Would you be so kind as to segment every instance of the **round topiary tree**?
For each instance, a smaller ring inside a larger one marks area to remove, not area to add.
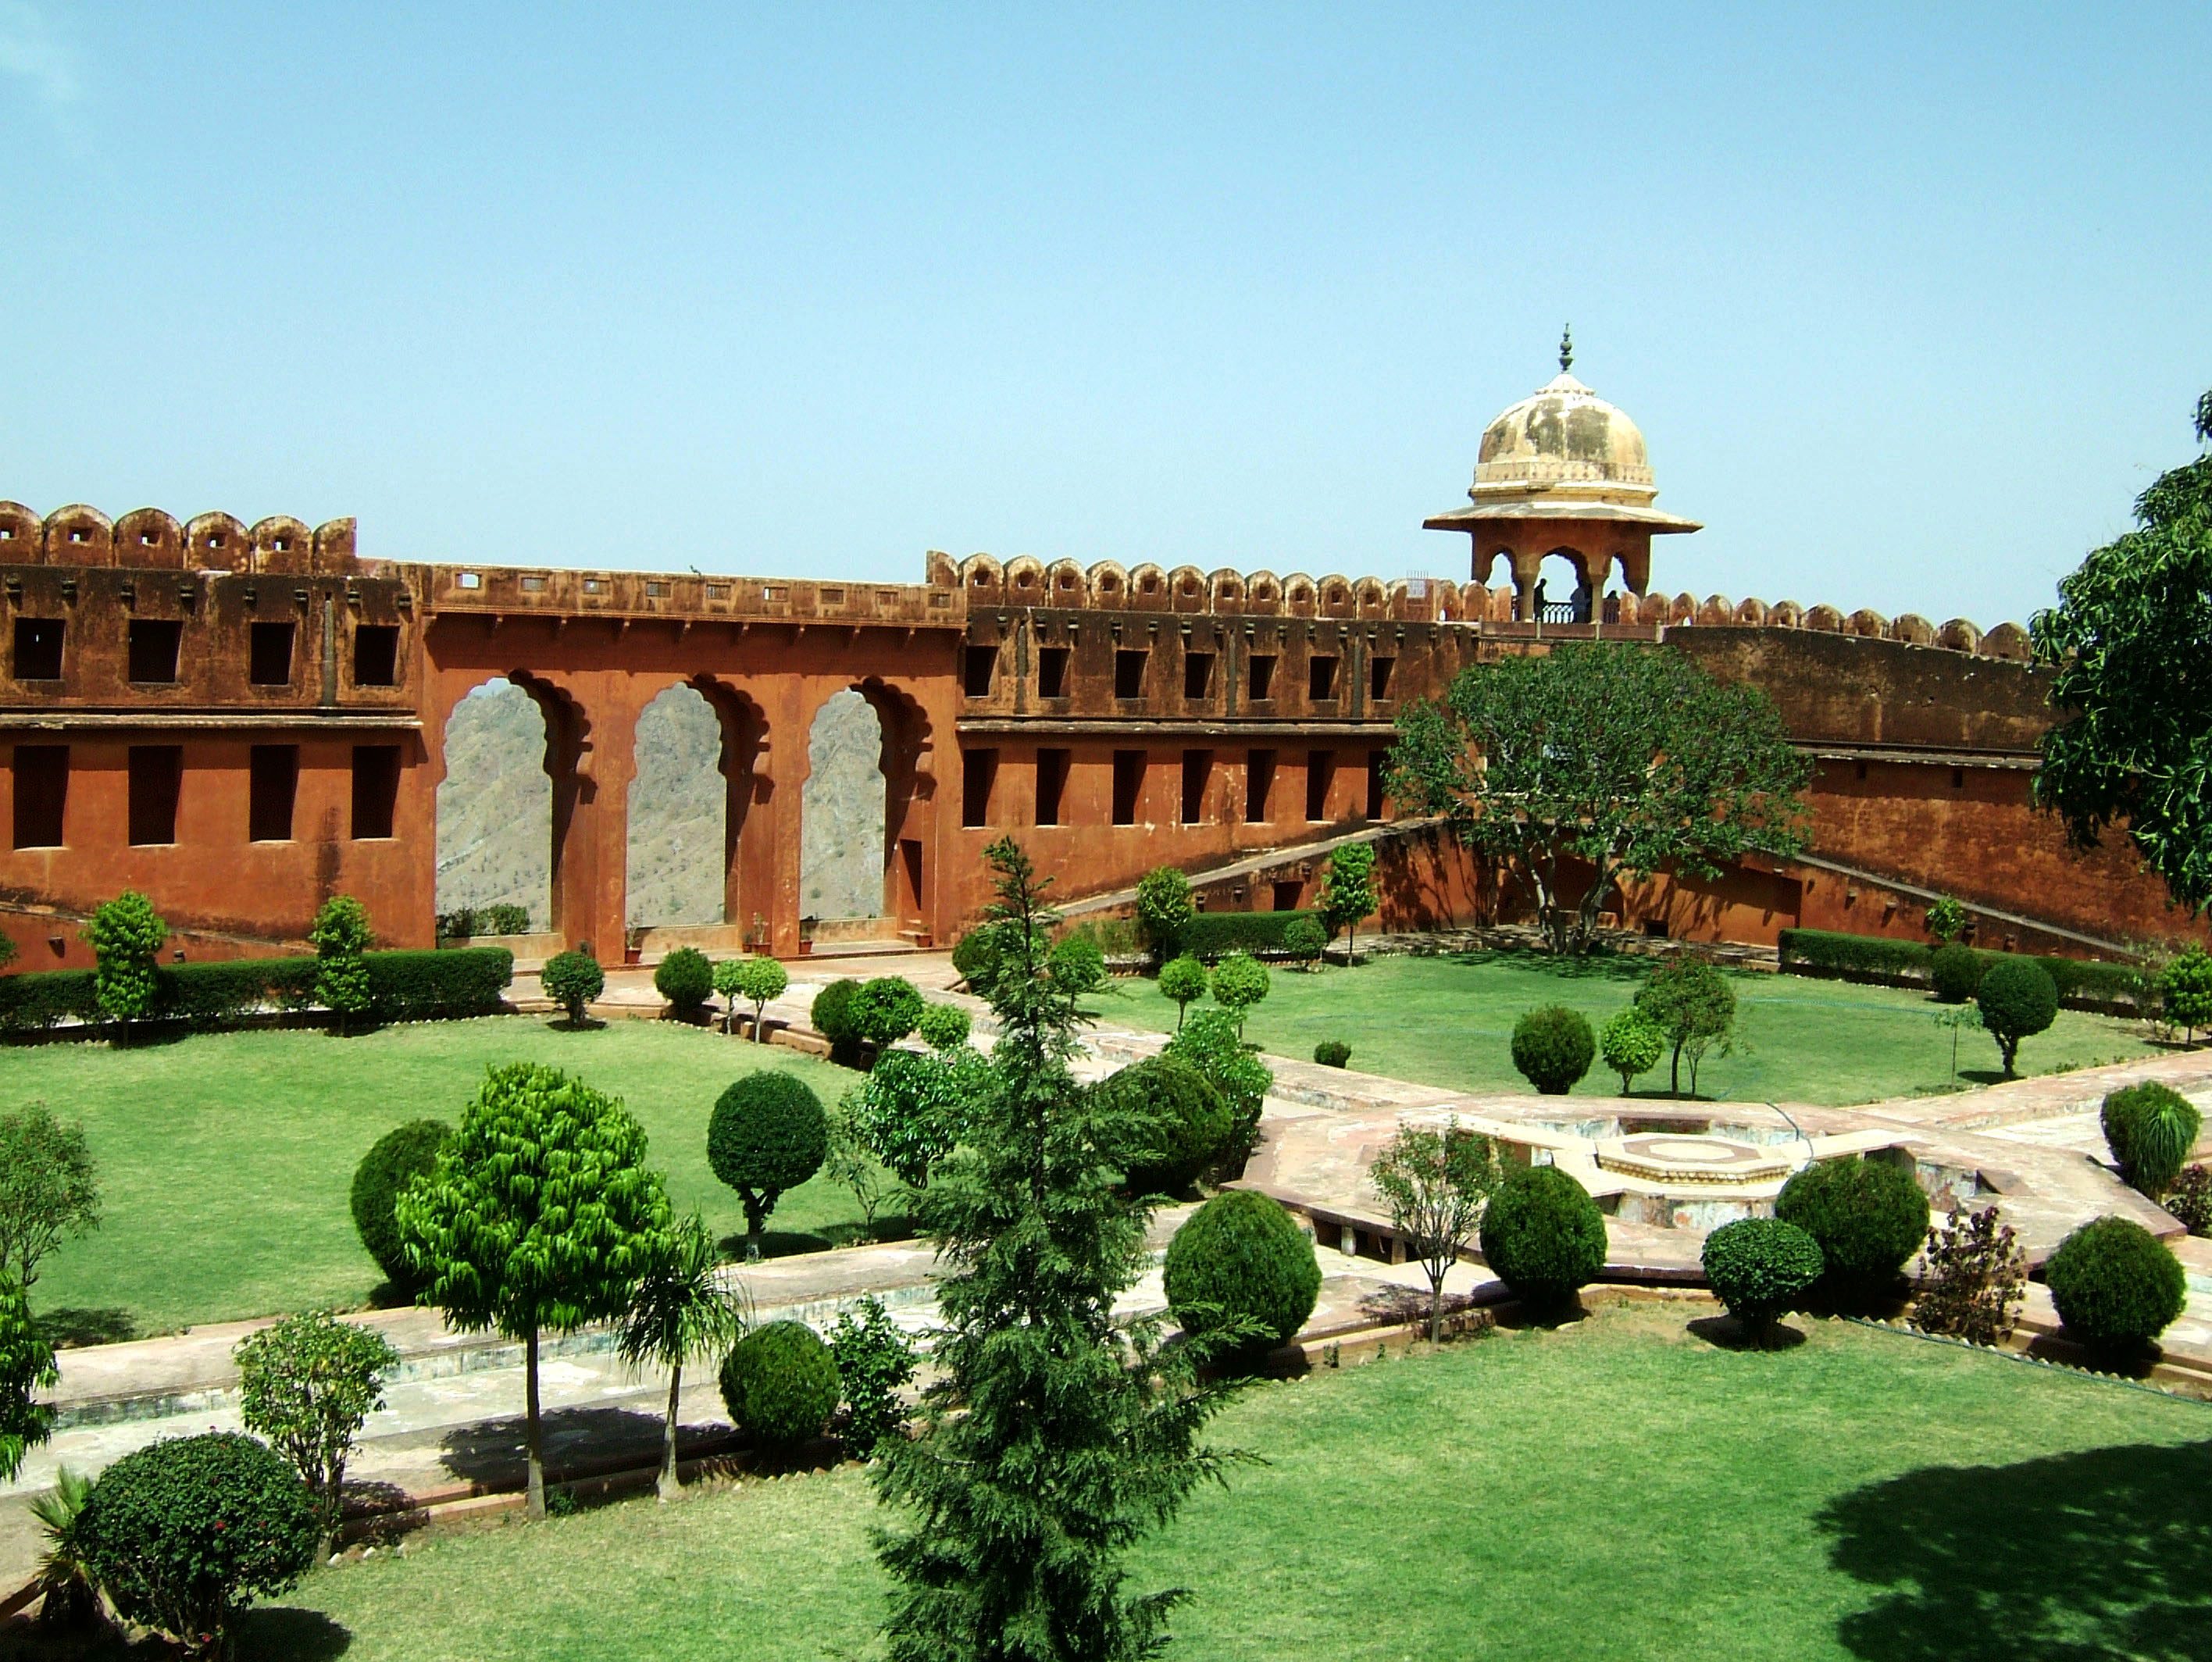
[[[1208,990],[1208,976],[1205,966],[1196,956],[1187,954],[1174,958],[1162,967],[1158,980],[1158,992],[1178,1004],[1178,1032],[1182,1029],[1190,1004],[1205,996]]]
[[[766,1450],[784,1452],[819,1435],[841,1402],[842,1386],[835,1359],[828,1346],[805,1323],[786,1319],[770,1323],[752,1331],[734,1347],[720,1370],[722,1399],[738,1428]]]
[[[788,975],[783,965],[772,956],[748,955],[714,963],[713,974],[714,988],[726,997],[725,1033],[732,1029],[737,1001],[741,998],[754,1006],[752,1040],[764,1043],[764,1009],[767,1002],[781,997],[788,986]]]
[[[2123,1359],[2137,1354],[2179,1316],[2186,1302],[2186,1277],[2172,1253],[2140,1225],[2117,1216],[2105,1216],[2081,1226],[2064,1239],[2045,1265],[2045,1277],[2067,1336],[2103,1356]]]
[[[850,1024],[857,1037],[882,1049],[889,1047],[913,1033],[920,1021],[925,1004],[918,989],[903,977],[890,976],[873,979],[859,986],[847,1008]]]
[[[1559,1004],[1539,1008],[1524,1014],[1516,1025],[1511,1040],[1511,1053],[1516,1066],[1542,1095],[1565,1095],[1587,1074],[1596,1053],[1596,1041],[1588,1020],[1578,1011]]]
[[[1317,967],[1328,943],[1329,931],[1320,920],[1307,913],[1301,913],[1285,925],[1281,939],[1282,950],[1309,970]]]
[[[2101,1120],[2105,1137],[2126,1182],[2154,1199],[2169,1190],[2186,1163],[2202,1128],[2202,1117],[2193,1104],[2167,1086],[2152,1080],[2108,1093],[2102,1104]]]
[[[2160,1010],[2166,1022],[2184,1027],[2186,1041],[2193,1043],[2195,1030],[2212,1025],[2212,955],[2193,943],[2167,964],[2157,980]]]
[[[1667,1052],[1668,1034],[1639,1004],[1632,1004],[1609,1019],[1599,1034],[1599,1049],[1607,1066],[1620,1075],[1622,1095],[1630,1095],[1634,1078],[1652,1070]]]
[[[71,1527],[71,1544],[125,1619],[162,1631],[195,1655],[228,1655],[232,1615],[259,1597],[278,1595],[297,1583],[313,1563],[320,1538],[322,1519],[307,1489],[287,1463],[263,1443],[239,1433],[213,1433],[156,1442],[123,1457],[102,1472]]]
[[[653,985],[657,992],[670,1003],[672,1013],[680,1018],[691,1016],[700,1010],[714,992],[714,967],[703,953],[692,947],[679,947],[666,955],[654,970]]]
[[[1212,988],[1215,1001],[1234,1015],[1240,1034],[1249,1010],[1267,997],[1271,980],[1266,967],[1248,954],[1237,952],[1224,955],[1213,972]]]
[[[765,1069],[735,1080],[719,1097],[710,1118],[708,1141],[708,1162],[717,1178],[737,1192],[744,1210],[748,1227],[747,1257],[758,1257],[763,1225],[782,1193],[808,1180],[819,1169],[828,1152],[828,1119],[819,1098],[805,1083],[788,1073]]]
[[[1231,1110],[1220,1092],[1199,1069],[1178,1057],[1161,1055],[1133,1064],[1107,1077],[1095,1088],[1126,1111],[1144,1119],[1149,1128],[1137,1148],[1130,1151],[1127,1186],[1138,1193],[1182,1193],[1224,1151],[1233,1128]]]
[[[395,1210],[398,1198],[416,1175],[431,1171],[454,1131],[449,1124],[432,1118],[404,1123],[378,1140],[357,1166],[349,1193],[351,1211],[360,1240],[394,1287],[412,1301],[430,1279],[410,1260],[396,1221]]]
[[[1350,1046],[1343,1041],[1334,1040],[1325,1040],[1317,1044],[1314,1052],[1314,1060],[1319,1065],[1340,1068],[1346,1067],[1352,1052]]]
[[[1547,1312],[1571,1301],[1577,1289],[1596,1277],[1605,1261],[1608,1240],[1603,1215],[1586,1189],[1557,1166],[1534,1166],[1514,1173],[1501,1184],[1484,1210],[1480,1239],[1485,1262],[1528,1306]]]
[[[1883,1297],[1893,1289],[1901,1270],[1924,1242],[1930,1221],[1927,1198],[1908,1171],[1887,1161],[1847,1157],[1815,1162],[1797,1172],[1785,1184],[1775,1204],[1775,1216],[1803,1229],[1817,1244],[1826,1265],[1821,1290],[1838,1302],[1850,1306]]]
[[[925,1006],[915,1030],[933,1051],[941,1052],[957,1050],[967,1043],[972,1033],[972,1019],[967,1011],[956,1005],[933,1004]]]
[[[546,995],[562,1004],[572,1027],[580,1027],[586,1019],[586,1006],[605,990],[605,971],[591,954],[578,949],[561,952],[546,961],[539,974]]]
[[[1974,996],[1984,1025],[1998,1044],[2006,1078],[2013,1077],[2019,1045],[2024,1038],[2047,1030],[2054,1022],[2059,1007],[2057,986],[2047,969],[2029,958],[2003,957],[1990,966],[1984,973]]]
[[[1170,1313],[1187,1334],[1212,1333],[1241,1319],[1263,1324],[1274,1344],[1287,1343],[1297,1336],[1315,1307],[1322,1277],[1311,1241],[1279,1202],[1255,1192],[1238,1190],[1223,1192],[1206,1202],[1178,1228],[1164,1258],[1164,1284]]]
[[[1984,961],[1982,955],[1963,943],[1952,942],[1938,947],[1929,957],[1929,978],[1936,998],[1940,1002],[1951,1004],[1962,1004],[1975,996],[1984,974]]]
[[[1701,1261],[1711,1288],[1753,1342],[1764,1347],[1770,1340],[1777,1318],[1792,1308],[1819,1280],[1825,1267],[1820,1249],[1811,1235],[1799,1227],[1777,1218],[1746,1217],[1723,1225],[1706,1236]]]
[[[853,1006],[863,984],[851,978],[840,978],[818,991],[810,1007],[810,1021],[816,1032],[830,1043],[830,1059],[842,1065],[855,1066],[860,1059],[861,1039]]]
[[[1107,972],[1103,949],[1092,934],[1085,932],[1070,934],[1054,944],[1048,955],[1048,965],[1055,985],[1078,997],[1091,992],[1106,983]]]

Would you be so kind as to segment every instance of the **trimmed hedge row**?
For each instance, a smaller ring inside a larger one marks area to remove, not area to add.
[[[1895,985],[1928,986],[1931,980],[1930,963],[1936,949],[1925,943],[1806,929],[1784,929],[1778,936],[1780,967],[1786,972]],[[2142,1002],[2143,971],[2137,966],[2124,962],[2086,961],[2062,956],[2005,953],[1976,949],[1984,970],[2009,957],[2037,962],[2051,975],[2064,1005],[2100,1010],[2139,1009]]]
[[[1285,941],[1286,933],[1297,919],[1306,919],[1321,923],[1319,913],[1310,909],[1272,912],[1198,913],[1179,931],[1170,957],[1186,953],[1209,962],[1230,953],[1242,951],[1256,956],[1265,954],[1291,955],[1294,949]]]
[[[366,955],[373,1019],[387,1022],[460,1017],[496,1013],[513,974],[513,954],[502,947],[460,949],[372,952]],[[164,966],[157,967],[155,1002],[146,1020],[186,1022],[196,1027],[220,1028],[264,1005],[294,1010],[313,1008],[317,961],[312,955]],[[74,1019],[92,1023],[100,1018],[93,971],[28,972],[0,978],[0,1031],[42,1031]]]

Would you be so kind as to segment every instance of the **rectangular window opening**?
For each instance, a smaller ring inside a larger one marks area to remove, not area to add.
[[[298,771],[298,746],[289,745],[254,745],[250,749],[249,788],[249,840],[257,842],[291,841]]]
[[[12,768],[14,832],[13,845],[16,849],[62,846],[69,777],[69,747],[17,745],[13,750]]]
[[[1277,763],[1277,752],[1272,749],[1255,749],[1249,754],[1246,778],[1245,821],[1253,823],[1267,823],[1271,816],[1271,798]]]
[[[64,620],[19,617],[15,620],[14,636],[13,674],[18,681],[58,680],[63,676],[63,650],[65,626]]]
[[[1040,696],[1048,699],[1056,699],[1066,696],[1067,671],[1071,654],[1069,647],[1048,647],[1040,648],[1038,688]]]
[[[135,619],[128,626],[128,680],[139,683],[173,683],[176,682],[181,632],[181,622],[172,620]]]
[[[1304,885],[1302,882],[1293,880],[1276,882],[1272,884],[1273,910],[1279,913],[1297,910],[1303,895]]]
[[[963,751],[963,781],[962,823],[964,828],[974,828],[989,826],[991,798],[998,767],[999,754],[996,749],[968,749]]]
[[[398,626],[362,624],[355,628],[354,660],[354,682],[356,687],[390,687],[397,685],[398,631]]]
[[[163,846],[174,844],[182,769],[180,746],[131,746],[128,752],[128,840],[131,846]]]
[[[1042,749],[1037,752],[1036,823],[1042,827],[1062,824],[1063,801],[1072,761],[1072,752],[1066,749]]]
[[[1181,805],[1181,822],[1188,825],[1204,822],[1206,798],[1212,772],[1214,755],[1212,750],[1187,750],[1183,753]]]
[[[1322,822],[1328,818],[1328,805],[1334,767],[1334,753],[1316,749],[1310,753],[1307,773],[1306,817],[1309,822]]]
[[[1142,696],[1145,671],[1149,652],[1140,650],[1117,650],[1115,656],[1115,697],[1122,699],[1134,699]]]
[[[1333,700],[1336,695],[1336,678],[1339,659],[1333,656],[1315,655],[1309,659],[1310,682],[1309,695],[1311,701],[1318,702]]]
[[[1278,661],[1275,655],[1254,655],[1249,660],[1249,696],[1255,702],[1271,700],[1273,676]]]
[[[292,681],[295,626],[289,622],[255,622],[251,626],[249,679],[256,686],[288,686]]]
[[[1209,695],[1216,655],[1211,652],[1189,652],[1185,655],[1184,696],[1190,700],[1201,700]]]
[[[1964,771],[1962,767],[1954,767],[1951,771],[1951,785],[1954,789],[1963,789],[1965,782]]]
[[[1389,689],[1395,664],[1395,658],[1379,657],[1370,659],[1370,697],[1376,700],[1383,700],[1389,696]]]
[[[994,646],[970,646],[965,648],[963,682],[966,695],[971,697],[987,697],[991,690],[993,677],[998,657],[998,648]]]
[[[1141,800],[1146,772],[1146,755],[1143,750],[1115,750],[1113,756],[1112,823],[1118,826],[1135,825]]]
[[[353,753],[351,820],[351,838],[356,840],[390,839],[392,835],[401,767],[399,746],[356,745]]]
[[[1384,816],[1388,751],[1372,750],[1368,753],[1364,816],[1370,821],[1381,821]]]

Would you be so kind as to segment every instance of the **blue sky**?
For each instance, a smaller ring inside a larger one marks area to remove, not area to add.
[[[1354,573],[1465,574],[1465,539],[1419,531],[1421,517],[1462,500],[1482,425],[1550,374],[1561,322],[1574,323],[1577,373],[1644,427],[1666,506],[1709,527],[1659,544],[1656,586],[1995,620],[2035,608],[2159,470],[2192,455],[2189,409],[2212,379],[2212,177],[2202,146],[2212,90],[2212,9],[1349,8],[103,6],[0,0],[0,488],[27,504],[359,517],[366,555],[918,579],[924,549]]]

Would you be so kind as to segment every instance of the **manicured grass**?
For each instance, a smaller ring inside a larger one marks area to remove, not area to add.
[[[1196,1497],[1171,1530],[1135,1555],[1131,1590],[1189,1586],[1170,1655],[1198,1659],[2181,1659],[2212,1649],[2212,1409],[2088,1378],[1844,1324],[1805,1322],[1806,1344],[1765,1354],[1716,1349],[1686,1326],[1699,1306],[1607,1307],[1576,1329],[1496,1336],[1425,1356],[1258,1387],[1215,1423],[1213,1439],[1263,1457]],[[866,1539],[877,1513],[863,1474],[850,1470],[695,1497],[671,1509],[642,1501],[545,1524],[417,1539],[406,1556],[317,1572],[279,1608],[250,1618],[245,1658],[334,1656],[356,1662],[594,1659],[617,1653],[669,1662],[774,1662],[867,1653],[884,1588]]]
[[[1534,954],[1483,954],[1447,958],[1393,957],[1310,974],[1274,966],[1269,997],[1249,1017],[1245,1037],[1273,1052],[1306,1060],[1318,1040],[1335,1037],[1352,1045],[1351,1068],[1443,1087],[1477,1091],[1533,1092],[1510,1059],[1510,1030],[1525,1010],[1556,1003],[1583,1010],[1595,1028],[1631,1001],[1652,961],[1608,957],[1571,965]],[[1952,1034],[1934,1023],[1942,1007],[1919,992],[1753,972],[1733,974],[1746,1049],[1729,1058],[1709,1054],[1697,1076],[1698,1095],[1723,1100],[1842,1105],[1951,1088]],[[2024,1041],[2018,1065],[2025,1075],[2154,1054],[2136,1023],[2062,1010],[2053,1029]],[[1176,1010],[1151,980],[1116,982],[1124,995],[1101,1002],[1105,1020],[1172,1030]],[[1961,1083],[1986,1083],[2000,1077],[1995,1044],[1984,1033],[1961,1033],[1958,1050]],[[1577,1090],[1615,1095],[1620,1082],[1599,1062]],[[1669,1080],[1665,1065],[1636,1082],[1638,1093],[1665,1094]]]
[[[457,1121],[489,1065],[526,1059],[561,1066],[625,1101],[643,1124],[678,1212],[697,1207],[718,1234],[742,1233],[742,1207],[706,1164],[706,1125],[715,1097],[738,1075],[766,1065],[798,1073],[830,1107],[857,1075],[778,1046],[759,1046],[680,1024],[628,1021],[572,1034],[527,1016],[398,1026],[344,1040],[306,1031],[213,1034],[117,1051],[100,1042],[0,1049],[0,1103],[44,1101],[62,1119],[83,1120],[99,1168],[106,1217],[101,1228],[48,1259],[33,1290],[34,1307],[63,1333],[84,1340],[164,1333],[192,1324],[324,1306],[349,1309],[368,1302],[383,1278],[357,1240],[347,1200],[356,1164],[382,1132],[418,1116]],[[819,1178],[784,1197],[771,1221],[771,1251],[826,1246],[856,1231],[860,1215],[849,1192]]]

